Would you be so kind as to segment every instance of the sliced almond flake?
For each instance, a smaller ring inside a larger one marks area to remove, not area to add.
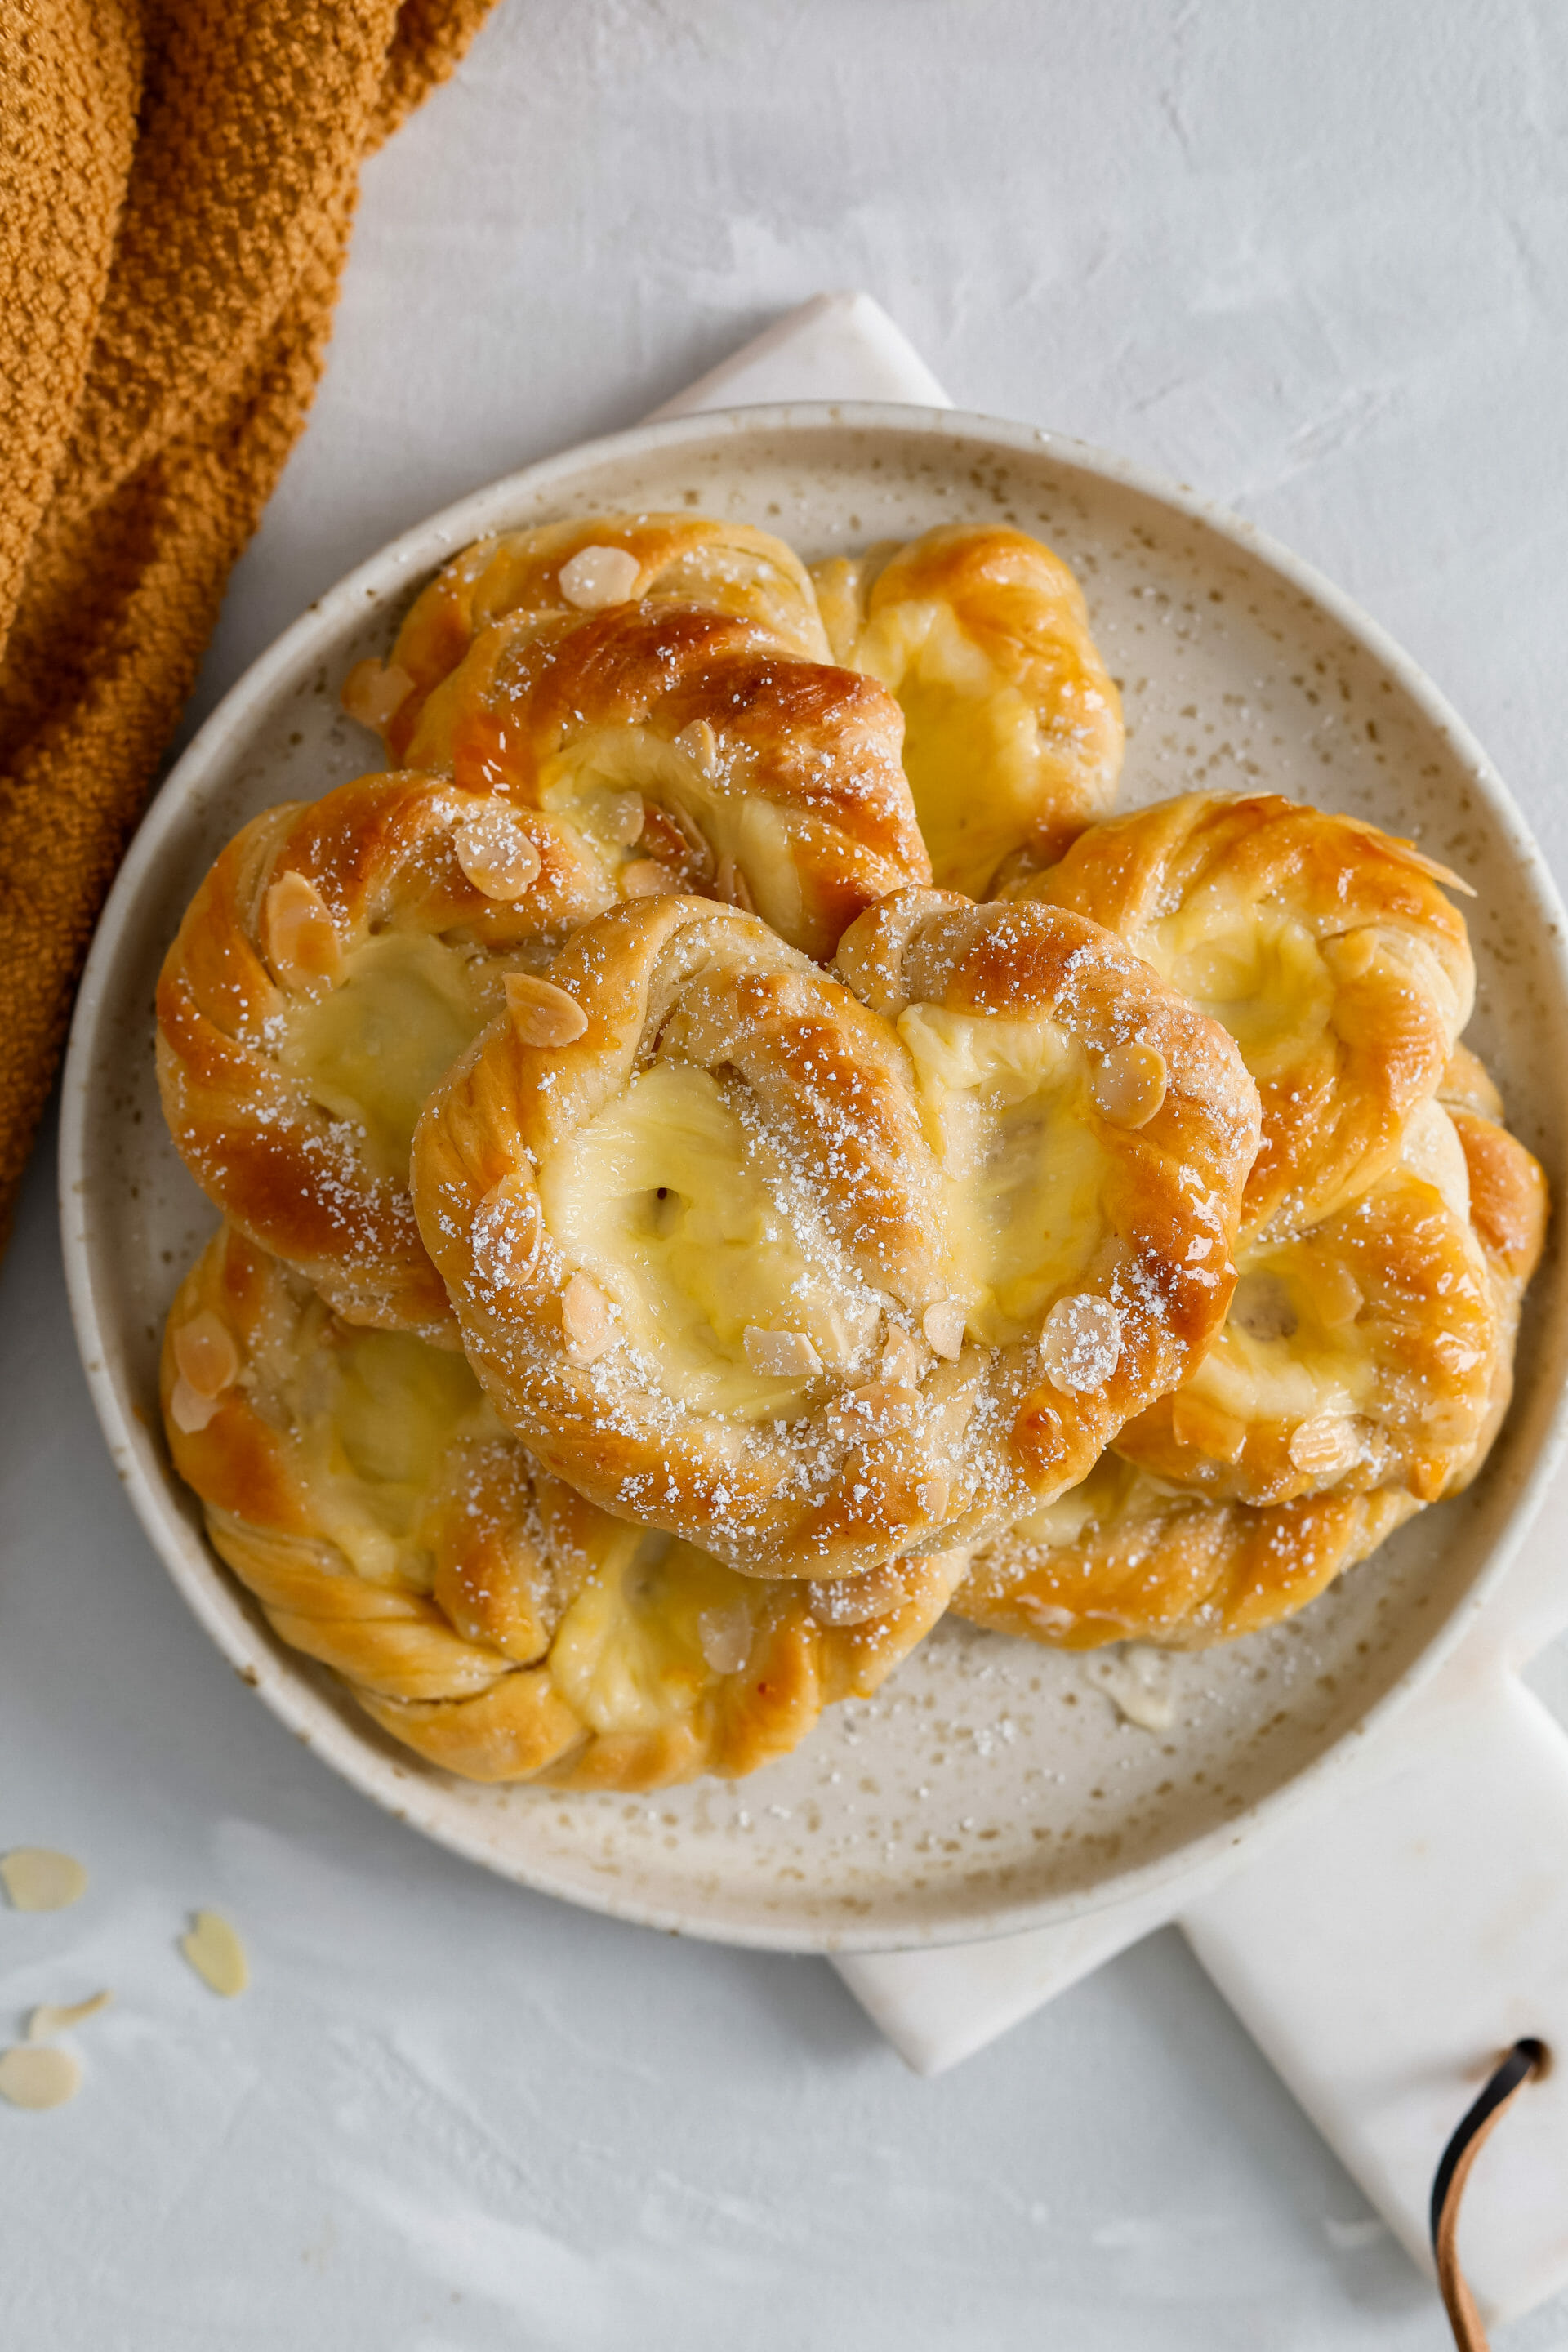
[[[961,1302],[950,1298],[934,1302],[924,1310],[921,1322],[923,1335],[936,1355],[945,1360],[956,1360],[961,1356],[966,1324],[966,1312]]]
[[[541,874],[541,855],[531,835],[512,812],[500,805],[477,813],[458,827],[452,836],[454,854],[465,878],[483,896],[500,903],[512,903],[523,898]]]
[[[90,1998],[73,2004],[59,2005],[46,2003],[36,2006],[29,2015],[26,2039],[31,2043],[37,2043],[72,2028],[102,2011],[112,2000],[111,1990],[105,1989]]]
[[[0,2053],[0,2096],[16,2107],[39,2111],[58,2106],[72,2098],[81,2084],[81,2068],[79,2061],[68,2052],[52,2045],[16,2045]]]
[[[630,846],[640,838],[646,824],[647,807],[640,793],[627,792],[615,796],[608,809],[604,824],[605,834],[611,842],[622,846]]]
[[[248,1983],[248,1969],[245,1949],[234,1927],[220,1915],[205,1909],[195,1913],[193,1927],[180,1941],[180,1949],[191,1967],[215,1993],[229,1999],[244,1992]]]
[[[822,1361],[808,1335],[795,1330],[774,1330],[750,1324],[743,1332],[743,1349],[748,1368],[762,1378],[786,1378],[812,1377],[822,1370]]]
[[[1163,1055],[1153,1045],[1136,1040],[1113,1047],[1102,1056],[1090,1080],[1090,1091],[1097,1108],[1110,1123],[1133,1131],[1146,1125],[1163,1105],[1168,1087],[1168,1069]]]
[[[705,1661],[713,1673],[722,1675],[743,1673],[749,1662],[754,1632],[751,1616],[743,1602],[727,1608],[700,1611],[697,1621],[700,1645]]]
[[[206,1397],[199,1393],[182,1372],[177,1375],[171,1392],[170,1412],[176,1427],[185,1434],[198,1433],[205,1430],[222,1408],[222,1396]]]
[[[331,914],[316,884],[296,870],[288,869],[269,886],[264,897],[263,935],[267,954],[279,982],[287,989],[300,990],[318,981],[334,979],[342,965],[342,950]]]
[[[894,1385],[915,1389],[919,1388],[924,1366],[921,1351],[910,1333],[900,1326],[889,1327],[888,1338],[882,1352],[879,1368],[883,1380]]]
[[[502,984],[515,1033],[524,1044],[545,1049],[563,1046],[583,1036],[588,1026],[587,1015],[566,990],[535,974],[513,972],[506,974]]]
[[[1365,1293],[1352,1271],[1341,1261],[1326,1257],[1309,1268],[1309,1280],[1314,1304],[1324,1325],[1331,1329],[1342,1328],[1354,1321],[1365,1304]]]
[[[690,758],[705,775],[711,776],[718,768],[718,740],[710,721],[703,717],[689,722],[674,738],[675,744]]]
[[[950,1482],[942,1476],[931,1476],[919,1483],[915,1489],[915,1499],[922,1516],[931,1520],[941,1520],[947,1508],[951,1489]]]
[[[624,549],[594,544],[581,550],[560,568],[560,588],[568,604],[583,611],[597,610],[629,601],[637,586],[641,568],[635,555]]]
[[[241,1366],[238,1350],[230,1329],[212,1309],[203,1309],[174,1331],[172,1341],[173,1352],[181,1376],[200,1399],[215,1399],[235,1382]]]
[[[619,879],[623,895],[629,899],[655,898],[674,893],[678,887],[666,867],[654,858],[633,861],[622,869]]]
[[[353,667],[345,680],[341,694],[342,708],[353,718],[379,734],[391,721],[416,682],[401,666],[368,657]]]
[[[1084,1392],[1102,1387],[1114,1372],[1122,1349],[1120,1319],[1111,1302],[1090,1293],[1059,1299],[1044,1320],[1040,1342],[1041,1361],[1051,1383],[1065,1393]]]
[[[76,1903],[86,1891],[89,1876],[83,1865],[72,1856],[51,1849],[19,1848],[0,1858],[0,1876],[12,1906],[20,1911],[41,1912],[63,1909]]]
[[[570,1356],[577,1362],[591,1362],[611,1347],[615,1336],[610,1302],[604,1291],[589,1277],[580,1273],[572,1275],[562,1294],[562,1321]]]
[[[1348,1467],[1357,1450],[1353,1433],[1345,1418],[1326,1413],[1298,1423],[1292,1433],[1287,1452],[1293,1465],[1304,1475],[1316,1477]]]

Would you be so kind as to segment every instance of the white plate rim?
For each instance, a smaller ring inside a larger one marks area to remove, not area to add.
[[[868,1952],[962,1945],[1057,1925],[1166,1890],[1205,1884],[1226,1854],[1272,1833],[1351,1766],[1367,1744],[1446,1664],[1508,1572],[1568,1445],[1568,1391],[1559,1391],[1488,1559],[1464,1596],[1385,1691],[1334,1740],[1234,1818],[1108,1882],[898,1933],[850,1924],[805,1931],[772,1922],[708,1924],[689,1907],[659,1906],[614,1885],[588,1886],[536,1866],[522,1870],[445,1820],[421,1819],[417,1774],[400,1770],[330,1714],[306,1682],[264,1645],[216,1562],[168,1507],[161,1488],[142,1465],[102,1342],[86,1237],[73,1223],[73,1204],[87,1187],[86,1070],[112,958],[148,873],[194,785],[284,675],[364,601],[384,603],[471,541],[504,525],[504,509],[594,466],[714,440],[824,428],[947,438],[1034,454],[1056,451],[1073,466],[1189,517],[1262,562],[1330,616],[1390,675],[1446,738],[1507,838],[1521,884],[1536,902],[1559,987],[1568,1003],[1568,919],[1552,873],[1524,818],[1480,743],[1422,667],[1353,600],[1314,567],[1242,517],[1127,459],[1067,436],[970,411],[883,402],[812,401],[736,407],[646,424],[558,452],[477,489],[395,537],[317,600],[247,667],[202,725],[158,787],[107,897],[79,983],[63,1070],[58,1188],[63,1253],[72,1322],[94,1409],[133,1510],[184,1601],[226,1660],[279,1719],[364,1796],[447,1849],[519,1884],[626,1922],[742,1948],[794,1952]]]

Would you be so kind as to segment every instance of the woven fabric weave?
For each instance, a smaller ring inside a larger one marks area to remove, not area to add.
[[[457,62],[490,2],[486,0],[0,0],[0,444],[7,456],[0,511],[0,1235],[4,1233],[63,1038],[73,988],[96,916],[193,681],[233,563],[251,533],[303,422],[321,371],[363,158]]]

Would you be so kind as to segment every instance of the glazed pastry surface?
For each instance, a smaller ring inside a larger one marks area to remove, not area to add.
[[[754,625],[795,657],[819,664],[832,659],[810,578],[793,551],[774,536],[743,524],[686,514],[605,514],[477,541],[446,566],[410,607],[387,662],[361,664],[345,690],[345,706],[381,734],[390,758],[403,764],[430,693],[457,668],[476,639],[494,623],[518,615],[538,618],[602,610],[626,604],[701,609]]]
[[[1192,795],[1098,827],[1018,895],[1024,903],[1069,904],[1106,919],[1233,1031],[1260,1090],[1263,1141],[1247,1188],[1237,1285],[1224,1328],[1195,1370],[1128,1424],[1083,1486],[983,1547],[954,1607],[979,1622],[1070,1647],[1133,1636],[1194,1647],[1251,1630],[1302,1607],[1417,1509],[1466,1486],[1481,1465],[1507,1408],[1521,1301],[1543,1244],[1548,1201],[1539,1163],[1503,1126],[1497,1091],[1477,1058],[1454,1042],[1474,993],[1464,922],[1442,894],[1443,869],[1368,825],[1272,798]]]
[[[963,1554],[889,1568],[855,1585],[762,1585],[679,1538],[613,1519],[545,1474],[499,1421],[463,1359],[406,1334],[347,1325],[298,1276],[230,1228],[222,1228],[182,1287],[165,1331],[162,1390],[168,1438],[180,1473],[202,1497],[210,1538],[285,1642],[331,1668],[384,1729],[430,1761],[468,1778],[609,1790],[649,1789],[706,1772],[742,1774],[791,1749],[833,1700],[872,1692],[939,1617],[963,1567]]]
[[[1124,747],[1120,697],[1091,638],[1083,594],[1068,566],[1039,541],[1009,527],[959,524],[936,530],[907,545],[886,543],[856,559],[837,558],[815,567],[813,576],[835,658],[879,680],[899,700],[906,719],[904,760],[937,885],[983,898],[1010,875],[1044,865],[1112,803]]]
[[[428,685],[409,690],[385,736],[395,757],[475,791],[498,793],[574,825],[611,866],[623,898],[682,889],[756,911],[788,942],[826,961],[852,918],[889,888],[929,878],[930,866],[900,758],[904,722],[895,701],[871,679],[828,664],[808,580],[749,550],[749,541],[788,551],[737,527],[653,518],[642,536],[693,542],[679,557],[636,567],[625,550],[625,592],[576,610],[557,593],[561,548],[611,555],[615,532],[597,522],[605,546],[584,550],[579,526],[529,537],[552,546],[470,551],[479,573],[463,627],[413,611],[403,633],[443,651],[408,656]],[[446,574],[426,594],[445,613],[455,589]]]
[[[407,774],[364,778],[309,804],[286,803],[258,817],[225,850],[196,893],[162,971],[157,996],[159,1084],[171,1134],[197,1182],[244,1232],[297,1266],[348,1319],[458,1340],[447,1294],[419,1240],[406,1180],[413,1126],[436,1083],[503,1002],[505,974],[541,963],[574,924],[614,901],[607,872],[576,834],[552,818]]]
[[[541,1045],[499,1023],[434,1099],[416,1133],[413,1181],[422,1231],[451,1291],[471,1358],[504,1416],[550,1466],[606,1507],[665,1525],[757,1576],[854,1574],[918,1547],[964,1540],[1080,1476],[1115,1430],[1194,1360],[1226,1310],[1237,1199],[1258,1140],[1256,1096],[1229,1040],[1103,932],[1047,908],[981,908],[928,891],[886,899],[847,935],[838,961],[854,991],[822,976],[752,919],[685,899],[617,910],[576,932],[547,975],[573,1008],[559,1042]]]
[[[1460,1423],[1469,1442],[1452,1450],[1442,1486],[1432,1487],[1396,1462],[1382,1485],[1352,1471],[1272,1503],[1246,1502],[1140,1467],[1121,1445],[1108,1451],[1082,1486],[978,1549],[955,1603],[957,1612],[984,1625],[1072,1649],[1131,1638],[1175,1647],[1199,1647],[1254,1631],[1302,1608],[1430,1500],[1463,1490],[1483,1465],[1510,1395],[1513,1347],[1522,1296],[1543,1245],[1547,1210],[1544,1181],[1534,1157],[1496,1121],[1456,1100],[1451,1112],[1468,1167],[1470,1228],[1485,1273],[1490,1314],[1482,1361],[1468,1368]],[[1497,1108],[1489,1082],[1466,1071],[1458,1081]]]
[[[1401,1157],[1410,1111],[1434,1095],[1474,1003],[1474,969],[1464,920],[1444,892],[1455,880],[1415,848],[1361,821],[1267,795],[1189,794],[1109,821],[1082,835],[1052,869],[1016,885],[1018,897],[1073,908],[1110,929],[1235,1035],[1263,1099],[1263,1142],[1247,1190],[1244,1229],[1317,1223],[1357,1196]]]

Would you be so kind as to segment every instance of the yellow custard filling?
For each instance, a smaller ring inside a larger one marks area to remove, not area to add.
[[[999,863],[1028,834],[1039,810],[1041,730],[1037,712],[1024,692],[998,676],[985,653],[964,633],[948,609],[937,602],[909,600],[878,615],[855,644],[855,666],[889,688],[905,713],[904,768],[939,884],[981,896]]]
[[[310,1463],[313,1513],[322,1530],[343,1552],[357,1573],[373,1582],[429,1588],[433,1565],[420,1537],[421,1521],[454,1443],[463,1436],[492,1433],[500,1427],[464,1358],[403,1332],[365,1330],[348,1339],[326,1337],[302,1356],[297,1411]]]
[[[1378,1372],[1352,1321],[1329,1323],[1322,1311],[1322,1267],[1310,1241],[1296,1241],[1247,1255],[1226,1325],[1205,1360],[1187,1382],[1183,1393],[1200,1396],[1241,1422],[1297,1423],[1326,1414],[1342,1415],[1357,1412],[1368,1402]]]
[[[552,1676],[568,1705],[593,1731],[601,1734],[657,1730],[688,1713],[721,1672],[742,1672],[751,1647],[757,1588],[696,1547],[656,1531],[640,1536],[629,1528],[624,1556],[596,1567],[567,1608],[549,1654]]]
[[[1336,991],[1314,934],[1300,918],[1275,907],[1240,904],[1217,892],[1201,892],[1177,914],[1153,924],[1138,943],[1139,951],[1179,991],[1231,1033],[1253,1077],[1265,1082],[1290,1067],[1330,1025]]]
[[[584,831],[609,860],[633,861],[647,856],[646,849],[626,839],[628,795],[670,810],[697,829],[711,850],[714,870],[727,858],[744,875],[757,912],[784,936],[794,936],[802,923],[803,901],[789,827],[780,811],[762,794],[747,789],[754,761],[725,745],[710,729],[691,741],[668,740],[645,727],[619,727],[588,732],[542,767],[539,787],[540,805]]]
[[[346,956],[339,983],[318,997],[299,1000],[291,1012],[280,1059],[283,1066],[329,1114],[363,1130],[364,1157],[374,1173],[389,1182],[406,1183],[413,1129],[431,1093],[500,1003],[500,982],[480,962],[431,935],[393,931],[374,937]]]
[[[755,1418],[783,1414],[811,1395],[820,1373],[764,1377],[749,1361],[747,1331],[804,1335],[821,1366],[843,1369],[867,1349],[877,1326],[879,1304],[840,1257],[825,1228],[800,1202],[789,1201],[784,1174],[708,1070],[674,1060],[657,1063],[635,1077],[625,1092],[551,1152],[539,1169],[538,1188],[547,1228],[568,1261],[597,1282],[614,1301],[631,1344],[657,1365],[662,1389],[695,1409]]]
[[[1099,1248],[1107,1229],[1100,1197],[1109,1162],[1091,1124],[1086,1056],[1063,1030],[1051,1021],[976,1017],[917,1003],[900,1015],[898,1030],[914,1062],[928,1135],[942,1161],[952,1255],[952,1293],[966,1306],[968,1328],[987,1344],[1004,1344],[1034,1335],[1048,1305],[1080,1276]]]

